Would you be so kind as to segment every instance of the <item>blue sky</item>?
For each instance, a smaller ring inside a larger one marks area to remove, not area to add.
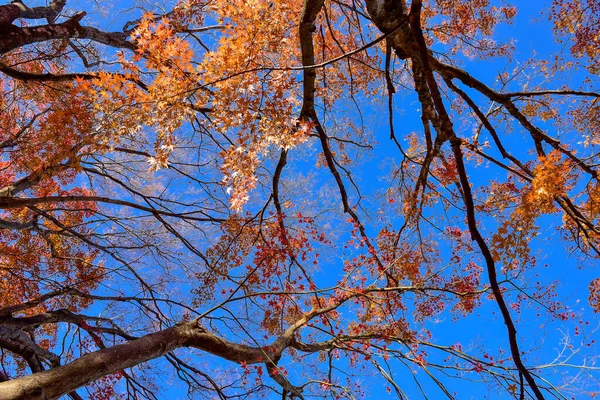
[[[597,355],[595,346],[586,347],[591,339],[600,340],[595,332],[600,321],[587,304],[587,283],[599,276],[592,263],[583,261],[569,252],[555,227],[559,217],[543,218],[539,236],[532,245],[539,265],[529,278],[547,284],[558,282],[557,293],[564,302],[583,322],[576,336],[574,323],[548,320],[538,317],[536,308],[524,309],[516,319],[523,350],[532,352],[525,357],[527,365],[545,365],[560,357],[572,365],[585,363],[593,366]],[[539,11],[550,2],[517,1],[518,14],[513,25],[497,27],[498,37],[515,40],[516,49],[512,60],[503,59],[486,61],[462,59],[463,65],[472,75],[493,87],[498,72],[512,70],[531,57],[543,58],[553,55],[557,48],[547,16]],[[441,314],[425,324],[431,330],[435,342],[441,345],[452,345],[460,342],[464,348],[485,349],[495,354],[500,350],[508,351],[505,326],[499,316],[496,303],[483,299],[482,306],[469,316],[453,322],[451,314]],[[370,205],[377,203],[375,197],[381,195],[381,176],[389,165],[400,160],[400,156],[389,140],[385,101],[364,108],[376,141],[375,157],[365,160],[357,181],[365,198],[364,203]],[[399,138],[412,131],[421,132],[415,94],[401,90],[395,97],[395,130]],[[453,378],[447,386],[457,399],[494,399],[515,398],[511,394],[480,382]],[[99,10],[91,11],[90,3],[70,2],[70,7],[76,10],[79,5],[90,12],[85,21],[92,21],[107,29],[120,30],[125,15],[129,21],[137,18],[140,13],[123,14],[103,4]],[[290,154],[289,176],[293,179],[313,173],[312,166],[317,150],[316,146]],[[397,362],[390,362],[392,373],[409,398],[423,398],[410,369]],[[327,261],[336,272],[332,275],[326,262],[317,273],[323,288],[336,282],[341,273],[339,254],[334,254]],[[362,379],[365,390],[374,398],[395,398],[385,392],[385,384],[382,378],[368,373]],[[431,399],[444,398],[441,390],[422,370],[415,373],[426,396]],[[481,167],[470,176],[475,185],[484,184],[491,178],[502,179],[506,174],[492,167]],[[335,195],[332,179],[326,175],[319,175],[312,183],[315,187],[323,185],[324,193],[315,193],[316,197],[328,198]],[[209,356],[200,355],[197,360],[198,364],[216,370],[229,364]],[[578,373],[573,367],[563,366],[551,375],[552,383],[560,385],[563,373],[565,379]],[[280,364],[290,370],[290,378],[296,383],[303,380],[291,358],[285,356]],[[511,147],[516,148],[521,142],[528,143],[525,133],[517,131],[503,137]],[[376,233],[382,226],[372,214],[366,223],[369,232]],[[178,387],[167,392],[168,398],[183,398],[186,389]],[[439,235],[439,250],[443,257],[448,257],[450,249]],[[485,220],[486,234],[491,234],[495,225],[494,221]],[[123,10],[129,8],[131,3],[123,2],[113,6]],[[347,366],[347,360],[334,361],[343,371]],[[580,382],[591,382],[591,377],[579,376]],[[389,216],[396,229],[401,221]],[[598,372],[590,371],[594,379],[600,379]],[[384,212],[394,213],[394,206],[389,206]],[[574,75],[571,79],[576,83],[582,77]],[[443,211],[434,207],[428,211],[434,213]],[[339,241],[348,236],[348,232],[340,234]],[[548,88],[556,88],[556,82],[551,82]],[[571,355],[570,343],[577,352]],[[552,125],[544,125],[546,129],[552,130]],[[458,131],[466,136],[471,133]],[[178,290],[187,289],[183,284]],[[432,355],[431,362],[438,357]]]

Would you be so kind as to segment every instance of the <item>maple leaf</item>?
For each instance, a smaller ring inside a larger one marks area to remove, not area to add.
[[[142,16],[118,1],[104,10],[114,21],[130,21],[114,32],[102,30],[106,16],[95,12],[63,15],[64,0],[35,8],[14,2],[0,7],[0,54],[0,365],[0,393],[41,393],[50,398],[87,396],[93,399],[169,397],[184,390],[190,396],[268,398],[274,396],[356,398],[376,397],[381,387],[415,397],[433,372],[439,387],[481,393],[489,382],[506,382],[509,396],[517,394],[516,374],[522,378],[521,390],[538,399],[570,393],[592,396],[599,391],[589,364],[573,365],[576,359],[593,359],[598,349],[589,326],[600,309],[600,280],[579,264],[600,259],[600,220],[598,76],[598,1],[555,0],[522,8],[517,2],[480,0],[344,1],[294,0],[186,0],[145,7]],[[557,345],[547,332],[564,332],[559,358],[534,371],[532,361],[550,354]],[[588,305],[566,295],[563,286],[588,291]],[[523,329],[524,320],[542,319],[545,329]],[[515,18],[536,8],[549,18]],[[532,57],[522,58],[532,31],[538,34],[529,49]],[[404,366],[417,385],[405,385]]]

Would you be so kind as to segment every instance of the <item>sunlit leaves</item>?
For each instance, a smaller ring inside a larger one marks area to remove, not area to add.
[[[531,190],[526,195],[526,201],[530,207],[536,208],[543,213],[549,213],[555,210],[553,203],[554,198],[566,195],[568,189],[569,175],[571,168],[569,164],[558,151],[552,151],[548,156],[543,158],[538,166],[534,170],[534,177]]]
[[[568,0],[554,0],[550,14],[550,19],[555,23],[555,30],[560,38],[569,37],[571,52],[576,57],[587,57],[590,61],[587,67],[593,73],[598,73],[598,62],[600,55],[600,4],[595,0],[576,1]]]
[[[552,151],[547,157],[543,157],[534,169],[534,177],[531,186],[526,186],[520,190],[512,183],[504,184],[504,189],[496,185],[491,193],[494,199],[491,203],[500,210],[509,205],[514,204],[516,199],[512,197],[520,192],[521,200],[508,218],[504,219],[493,238],[494,245],[492,250],[496,258],[501,261],[506,269],[523,268],[533,261],[530,251],[530,242],[539,234],[539,228],[537,224],[537,219],[540,215],[556,212],[555,199],[565,195],[569,189],[571,168],[558,151]],[[507,187],[513,190],[506,191]]]
[[[538,305],[554,318],[567,319],[574,315],[567,305],[554,300],[554,285],[535,278],[540,242],[554,227],[569,235],[574,248],[591,255],[599,243],[600,192],[597,183],[597,100],[589,91],[591,77],[578,90],[562,93],[552,85],[578,64],[566,53],[554,59],[506,64],[495,82],[479,81],[468,63],[511,53],[510,38],[497,38],[495,27],[515,20],[515,6],[493,1],[432,0],[424,3],[422,17],[429,52],[419,53],[408,41],[387,56],[385,43],[362,2],[325,1],[315,20],[315,31],[302,39],[314,45],[314,65],[303,65],[298,29],[305,1],[217,0],[206,2],[185,0],[162,15],[148,12],[126,25],[127,50],[85,49],[104,61],[83,75],[45,83],[3,79],[0,101],[1,195],[8,205],[1,213],[0,272],[3,307],[18,304],[64,286],[78,290],[78,297],[63,296],[25,311],[34,314],[62,306],[74,311],[90,304],[90,292],[117,294],[97,299],[98,308],[137,336],[201,316],[202,335],[215,334],[275,356],[269,363],[293,358],[295,372],[306,373],[310,394],[363,397],[336,389],[349,385],[334,376],[341,363],[348,375],[380,360],[441,375],[450,369],[486,379],[491,376],[513,395],[520,389],[513,367],[502,367],[506,355],[437,344],[448,321],[470,320],[489,312],[491,326],[502,295],[508,306],[501,315],[525,316]],[[557,32],[575,35],[573,55],[594,58],[594,8],[583,1],[556,18]],[[26,72],[60,74],[81,65],[65,61],[74,50],[68,42],[56,41],[49,60],[37,48],[2,59]],[[252,384],[270,386],[262,370],[250,364],[266,360],[255,357],[218,365],[225,371],[211,386],[253,394]],[[67,358],[132,338],[115,331],[96,333],[87,322],[72,328],[77,334],[92,331],[85,337],[66,336]],[[175,363],[176,372],[192,387],[206,389],[198,371]],[[115,397],[111,386],[127,375],[106,376],[90,397]],[[265,368],[275,380],[298,378],[268,363]],[[418,30],[412,20],[395,39],[404,40]],[[597,310],[597,281],[591,283],[590,304]],[[315,91],[304,92],[311,71],[316,74]],[[432,90],[438,83],[442,104],[432,104]],[[50,323],[44,340],[63,332]],[[450,121],[442,127],[442,112],[447,104]],[[9,201],[32,200],[24,206],[10,207]],[[395,123],[395,137],[389,138],[388,122]],[[434,80],[422,81],[422,72],[432,72]]]

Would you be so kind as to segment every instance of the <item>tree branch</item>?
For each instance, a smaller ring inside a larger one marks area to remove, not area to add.
[[[0,36],[0,55],[10,51],[30,44],[52,40],[72,38],[87,39],[116,48],[120,48],[132,50],[136,50],[136,45],[128,40],[128,36],[124,33],[120,32],[104,32],[92,27],[85,26],[81,26],[79,22],[87,14],[84,12],[79,12],[63,23],[54,25],[44,25],[29,27],[17,27],[13,25],[7,25],[1,8],[0,11],[0,29],[2,33]],[[2,7],[11,7],[11,5]]]
[[[273,350],[277,346],[263,347],[255,347],[229,342],[218,336],[208,332],[196,322],[189,322],[147,335],[133,341],[84,355],[71,363],[27,376],[0,383],[0,400],[42,400],[56,399],[86,384],[99,378],[165,355],[175,349],[182,347],[192,347],[211,353],[229,361],[240,362],[251,364],[262,363],[277,356]]]

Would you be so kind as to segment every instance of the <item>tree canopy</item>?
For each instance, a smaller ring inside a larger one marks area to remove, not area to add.
[[[600,90],[600,2],[596,0],[499,1],[485,0],[200,0],[119,2],[112,4],[59,0],[40,2],[15,0],[0,9],[0,399],[29,399],[294,398],[360,399],[375,395],[402,398],[590,398],[600,394],[596,340],[600,307],[600,277],[595,269],[600,253]]]

